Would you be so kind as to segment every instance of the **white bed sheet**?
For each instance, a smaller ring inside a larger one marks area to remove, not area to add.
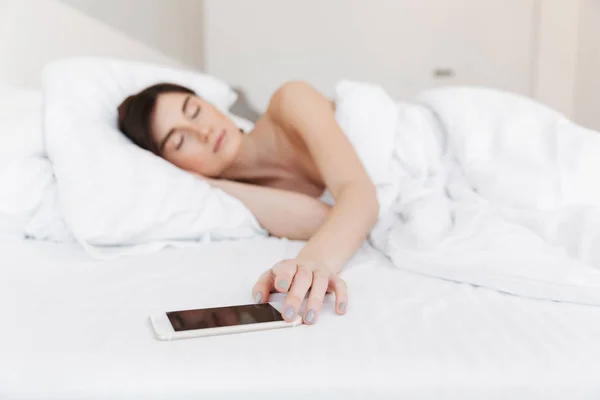
[[[149,314],[159,311],[250,302],[250,289],[259,273],[275,262],[294,255],[302,244],[273,239],[254,240],[206,244],[196,248],[166,250],[153,255],[102,262],[90,259],[82,250],[72,245],[28,241],[0,242],[0,314],[2,318],[0,348],[0,399],[187,399],[210,398],[226,399],[387,398],[542,398],[597,399],[600,395],[600,308],[520,298],[480,288],[424,277],[394,268],[387,260],[368,248],[361,250],[343,274],[351,289],[348,316],[335,316],[327,306],[317,325],[257,333],[166,342],[156,341],[147,320]]]

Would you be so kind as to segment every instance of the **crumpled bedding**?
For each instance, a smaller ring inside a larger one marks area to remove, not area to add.
[[[520,95],[489,89],[470,87],[449,87],[422,92],[414,102],[396,102],[378,85],[342,80],[337,86],[336,119],[353,145],[377,188],[381,216],[370,236],[371,243],[389,257],[397,267],[442,279],[472,284],[526,297],[587,304],[600,305],[600,134],[573,123],[559,113]]]

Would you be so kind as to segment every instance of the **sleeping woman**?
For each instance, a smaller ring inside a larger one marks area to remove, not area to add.
[[[289,82],[280,87],[272,96],[266,112],[259,118],[250,134],[243,134],[233,121],[187,88],[169,83],[155,85],[127,98],[119,107],[119,129],[136,144],[165,159],[178,167],[203,177],[210,185],[219,188],[240,200],[256,217],[261,226],[274,236],[308,241],[296,258],[279,262],[261,275],[251,292],[256,302],[267,302],[271,292],[287,293],[283,314],[284,319],[291,321],[296,317],[303,299],[309,293],[306,311],[302,317],[306,324],[316,323],[326,292],[334,292],[336,313],[346,314],[348,303],[347,287],[339,275],[344,266],[358,249],[376,223],[378,210],[375,188],[352,146],[335,120],[334,104],[305,82]],[[335,200],[332,208],[319,200],[326,190]]]

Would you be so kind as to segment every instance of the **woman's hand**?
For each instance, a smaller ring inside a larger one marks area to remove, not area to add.
[[[348,301],[347,288],[346,283],[330,268],[316,262],[296,259],[282,261],[263,273],[254,287],[252,293],[257,304],[267,302],[271,292],[288,293],[283,309],[282,316],[287,321],[294,320],[307,293],[310,289],[306,311],[303,317],[304,323],[314,324],[317,320],[326,292],[335,292],[336,303],[335,309],[338,314],[342,315],[346,313]]]

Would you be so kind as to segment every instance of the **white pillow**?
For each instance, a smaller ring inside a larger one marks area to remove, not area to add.
[[[136,147],[117,128],[117,107],[125,97],[157,82],[171,82],[185,85],[222,110],[226,110],[236,99],[236,93],[225,84],[212,77],[203,74],[138,63],[87,58],[62,60],[49,65],[43,72],[45,103],[44,119],[48,154],[53,163],[58,185],[60,203],[67,223],[76,238],[92,254],[99,257],[109,257],[142,253],[156,250],[168,244],[181,245],[191,244],[203,239],[224,239],[248,237],[265,234],[252,213],[238,200],[149,152]]]
[[[58,241],[69,240],[69,235],[53,200],[56,195],[54,178],[51,164],[45,155],[42,131],[42,96],[39,91],[27,90],[0,86],[0,237],[28,237]]]
[[[0,92],[0,221],[0,236],[22,237],[28,219],[40,202],[43,185],[39,185],[40,180],[44,173],[45,167],[38,163],[26,161],[30,158],[43,153],[43,144],[41,130],[41,94],[33,91],[16,89],[11,87],[1,87]]]
[[[0,86],[0,137],[2,141],[0,148],[0,170],[13,161],[34,155],[44,155],[43,137],[41,129],[42,125],[41,116],[42,94],[38,91],[17,88],[9,86]]]

